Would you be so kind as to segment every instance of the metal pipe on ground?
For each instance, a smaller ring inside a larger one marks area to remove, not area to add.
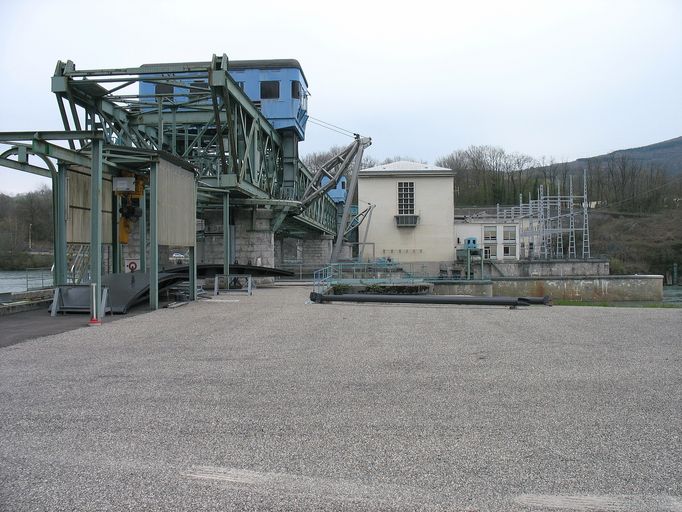
[[[332,302],[363,302],[386,303],[423,304],[481,305],[509,306],[552,305],[550,296],[540,297],[485,297],[463,296],[426,295],[350,294],[334,295],[311,292],[310,300],[317,303]]]

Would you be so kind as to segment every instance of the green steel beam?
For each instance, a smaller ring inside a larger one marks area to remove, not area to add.
[[[36,139],[45,140],[85,140],[101,138],[103,132],[97,131],[76,131],[67,130],[65,131],[27,131],[5,132],[0,132],[0,142],[29,141]]]
[[[224,253],[223,258],[223,272],[226,276],[230,274],[230,213],[230,196],[229,192],[223,195],[223,238],[224,236],[223,245],[224,243],[223,249]]]
[[[32,151],[39,154],[72,164],[78,165],[89,168],[92,162],[92,158],[89,155],[81,153],[52,144],[43,140],[34,139],[32,145]],[[100,139],[93,139],[93,148],[95,140],[99,141],[100,155],[102,146]]]
[[[0,166],[9,168],[49,178],[52,177],[52,173],[47,169],[36,166],[30,164],[22,163],[12,160],[5,158],[0,158]]]
[[[112,190],[111,194],[112,206],[111,222],[112,236],[112,273],[120,273],[121,267],[121,263],[120,259],[121,253],[121,246],[119,238],[119,211],[120,205],[119,196]]]
[[[100,301],[102,294],[102,282],[101,278],[102,262],[101,258],[102,240],[102,170],[103,166],[102,157],[102,141],[99,139],[93,139],[92,144],[92,156],[90,164],[91,172],[91,197],[90,212],[91,216],[90,249],[90,267],[91,283],[95,285],[95,302],[92,317],[101,321],[102,317],[102,309]]]
[[[140,253],[139,268],[141,272],[147,272],[147,235],[148,215],[147,210],[148,188],[145,186],[140,202],[140,206],[142,215],[139,221],[140,237]]]
[[[158,238],[158,164],[155,162],[151,164],[150,173],[150,291],[149,302],[151,310],[157,310],[159,307],[159,263]]]
[[[54,285],[67,285],[67,251],[66,228],[66,196],[67,186],[66,177],[67,169],[66,165],[60,164],[57,172],[53,179],[53,196],[54,218]]]
[[[197,300],[197,273],[196,254],[196,250],[195,246],[189,246],[189,284],[190,300],[195,301]]]

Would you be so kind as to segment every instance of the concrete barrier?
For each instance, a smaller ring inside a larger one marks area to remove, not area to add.
[[[493,296],[493,282],[489,280],[439,280],[433,282],[434,287],[433,292],[434,295],[465,295],[489,297]]]
[[[494,296],[541,296],[548,295],[555,299],[583,301],[607,301],[611,302],[630,301],[651,301],[660,302],[663,298],[663,275],[613,275],[609,276],[587,276],[492,278],[492,291]]]

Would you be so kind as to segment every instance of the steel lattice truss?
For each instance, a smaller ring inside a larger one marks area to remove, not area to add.
[[[498,204],[497,222],[511,221],[520,223],[519,234],[529,252],[528,256],[538,258],[558,258],[563,259],[590,258],[589,220],[586,172],[583,172],[583,195],[574,195],[573,184],[573,177],[569,175],[569,188],[568,195],[561,195],[561,189],[557,183],[557,195],[546,193],[543,185],[539,185],[537,199],[529,198],[528,203],[523,203],[523,198],[519,198],[519,205],[504,209],[500,209]],[[582,240],[582,253],[578,255],[576,243],[578,229],[580,229]],[[565,237],[567,242],[567,248],[563,247]]]
[[[224,55],[207,62],[144,65],[136,68],[77,70],[72,61],[58,63],[52,81],[52,89],[56,96],[64,126],[67,131],[102,130],[105,148],[110,147],[163,151],[190,163],[200,173],[199,207],[222,203],[219,192],[229,191],[234,205],[270,206],[280,212],[276,227],[284,226],[291,230],[308,230],[335,233],[336,207],[326,194],[322,194],[307,206],[302,203],[303,193],[314,185],[312,173],[296,158],[286,154],[287,146],[281,134],[275,130],[228,73],[229,59]],[[69,140],[72,150],[87,151],[88,140]],[[153,94],[141,94],[140,82],[153,84]],[[294,175],[285,176],[285,164],[291,162]]]

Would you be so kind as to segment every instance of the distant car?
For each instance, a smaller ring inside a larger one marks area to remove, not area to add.
[[[185,264],[189,263],[189,257],[187,254],[176,252],[175,252],[170,255],[169,260],[179,265],[181,264]]]

